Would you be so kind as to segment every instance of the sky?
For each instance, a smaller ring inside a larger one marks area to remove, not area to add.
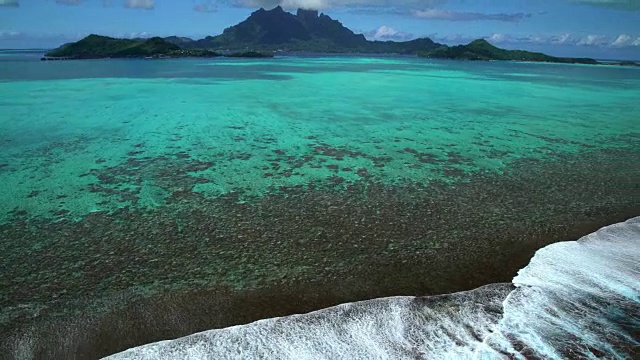
[[[429,37],[438,42],[449,44],[465,43],[477,38],[484,38],[500,47],[540,51],[559,56],[583,56],[601,59],[629,59],[640,60],[640,0],[0,0],[0,48],[52,48],[67,42],[76,41],[91,33],[124,38],[177,35],[198,38],[221,33],[223,29],[242,21],[253,11],[261,7],[269,9],[279,5],[291,12],[297,8],[318,9],[356,32],[365,34],[369,39],[402,41],[420,37]]]

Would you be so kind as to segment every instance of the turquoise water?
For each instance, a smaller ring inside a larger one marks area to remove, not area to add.
[[[282,187],[335,184],[343,188],[364,177],[388,184],[419,182],[425,184],[435,180],[452,181],[474,172],[503,172],[511,161],[522,158],[547,159],[559,153],[574,153],[599,148],[626,146],[628,138],[640,133],[640,71],[628,68],[515,63],[432,62],[414,58],[289,58],[262,61],[240,60],[100,61],[48,63],[31,62],[7,63],[0,72],[1,111],[0,172],[0,222],[7,222],[17,213],[35,217],[79,219],[87,213],[130,206],[154,208],[163,205],[172,194],[191,191],[210,197],[236,191],[246,197],[259,196]]]
[[[39,62],[37,53],[11,54],[0,58],[0,328],[0,353],[32,353],[34,358],[97,358],[141,344],[265,318],[309,311],[337,304],[385,296],[442,294],[510,280],[542,246],[574,238],[640,213],[640,70],[635,68],[501,62],[434,61],[410,57],[279,57],[267,60],[224,59],[114,60]]]

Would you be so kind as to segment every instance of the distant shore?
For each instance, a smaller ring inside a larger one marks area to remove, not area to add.
[[[104,59],[145,59],[158,60],[169,59],[192,58],[217,58],[221,57],[228,58],[272,58],[276,56],[333,56],[338,57],[342,56],[355,57],[396,57],[400,56],[413,57],[417,55],[396,54],[348,53],[339,52],[331,53],[295,52],[286,52],[266,53],[249,51],[242,53],[218,53],[214,56],[192,56],[188,55],[182,56],[146,56],[119,58],[102,57],[94,58],[55,57],[47,56],[41,57],[41,61],[97,60]],[[569,64],[605,66],[628,67],[640,67],[640,62],[636,61],[606,60],[596,60],[595,63],[567,62],[559,64]],[[506,61],[530,63],[556,63],[554,62],[535,61],[519,60],[491,60],[494,61]],[[461,59],[457,59],[435,58],[436,60],[473,61],[477,60]]]
[[[113,57],[84,57],[80,58],[71,56],[64,57],[46,56],[41,57],[41,61],[57,61],[80,60],[118,59],[166,59],[189,58],[217,58],[221,57],[230,58],[270,58],[274,57],[273,54],[263,53],[251,51],[246,52],[218,53],[207,55],[199,55],[191,53],[187,53],[179,55],[165,55],[143,56]]]

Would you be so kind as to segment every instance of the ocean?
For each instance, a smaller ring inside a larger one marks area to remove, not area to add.
[[[640,286],[637,219],[621,223],[640,214],[640,69],[628,67],[502,62],[435,61],[411,57],[282,56],[271,59],[208,59],[39,61],[40,52],[0,52],[0,342],[0,352],[10,358],[101,358],[139,345],[207,332],[122,353],[122,358],[186,357],[381,358],[533,358],[630,357],[638,352],[638,303]]]
[[[638,356],[640,321],[640,288],[638,278],[640,271],[640,216],[626,222],[608,226],[577,241],[556,243],[538,251],[529,265],[519,271],[512,284],[492,284],[471,291],[430,297],[394,297],[345,304],[307,314],[259,321],[248,325],[208,331],[172,341],[165,341],[129,350],[107,359],[239,359],[243,358],[286,359],[513,359],[578,359],[599,358],[622,359]]]

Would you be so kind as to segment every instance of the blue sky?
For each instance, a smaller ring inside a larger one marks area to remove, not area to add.
[[[179,35],[197,38],[218,34],[225,28],[242,20],[259,7],[271,8],[279,4],[292,11],[298,7],[319,9],[357,32],[364,33],[369,39],[402,40],[427,36],[437,41],[452,44],[464,43],[476,38],[485,38],[498,46],[543,51],[556,55],[627,59],[640,59],[640,0],[0,0],[0,48],[54,47],[66,42],[77,40],[91,33],[120,37],[159,36]]]

